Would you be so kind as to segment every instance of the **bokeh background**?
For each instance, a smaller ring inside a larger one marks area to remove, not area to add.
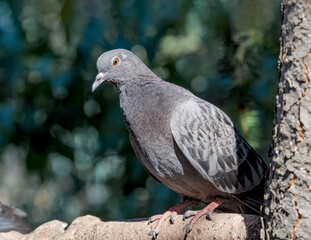
[[[93,214],[105,220],[114,220],[122,218],[144,217],[163,212],[179,201],[179,196],[151,178],[142,167],[132,151],[119,107],[118,94],[114,87],[104,84],[92,95],[91,86],[96,74],[96,60],[102,52],[116,48],[125,48],[133,51],[156,73],[165,80],[181,85],[224,110],[233,120],[247,140],[266,160],[273,121],[273,113],[278,77],[277,65],[281,22],[280,2],[276,0],[159,0],[155,1],[131,0],[87,0],[0,0],[0,201],[17,206],[27,212],[29,221],[34,227],[49,220],[56,219],[71,222],[74,218],[86,214]]]

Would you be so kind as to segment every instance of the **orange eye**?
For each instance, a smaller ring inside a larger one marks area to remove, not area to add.
[[[117,58],[115,58],[112,63],[113,67],[114,66],[118,65],[119,61],[119,59]]]

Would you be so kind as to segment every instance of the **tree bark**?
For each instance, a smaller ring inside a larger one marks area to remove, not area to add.
[[[103,222],[99,218],[88,215],[76,219],[69,225],[66,223],[56,220],[48,222],[40,226],[32,232],[28,234],[23,234],[16,232],[0,233],[0,240],[31,240],[54,239],[60,240],[63,239],[69,240],[82,239],[104,240],[135,239],[152,239],[152,236],[147,234],[155,227],[156,223],[148,224],[148,219],[132,219],[120,221]],[[235,240],[239,239],[257,240],[260,236],[260,217],[252,215],[228,214],[216,213],[212,215],[212,221],[206,219],[202,217],[195,225],[193,229],[188,235],[186,239],[223,240]],[[165,221],[156,240],[166,240],[185,239],[185,226],[191,220],[182,221],[182,215],[178,215],[175,220],[175,224],[170,224],[169,221]]]
[[[262,238],[271,239],[311,239],[311,124],[311,93],[310,82],[311,76],[310,72],[311,66],[311,0],[283,0],[282,7],[283,17],[281,47],[279,62],[279,66],[280,74],[278,94],[276,101],[275,118],[273,134],[270,151],[271,155],[271,165],[265,198],[265,204],[263,209],[264,217],[264,226],[265,230],[262,233]]]

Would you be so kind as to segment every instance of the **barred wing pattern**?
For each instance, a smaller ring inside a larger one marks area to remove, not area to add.
[[[200,99],[189,99],[183,103],[179,104],[173,112],[170,124],[171,131],[174,139],[180,149],[191,164],[203,177],[213,183],[218,190],[233,194],[239,194],[251,189],[255,186],[259,184],[264,175],[263,160],[245,140],[240,134],[232,122],[226,114],[213,105]]]

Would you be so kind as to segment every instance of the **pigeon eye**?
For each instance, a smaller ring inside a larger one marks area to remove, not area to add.
[[[118,65],[119,61],[119,59],[117,58],[115,58],[112,63],[113,67],[114,66]]]

